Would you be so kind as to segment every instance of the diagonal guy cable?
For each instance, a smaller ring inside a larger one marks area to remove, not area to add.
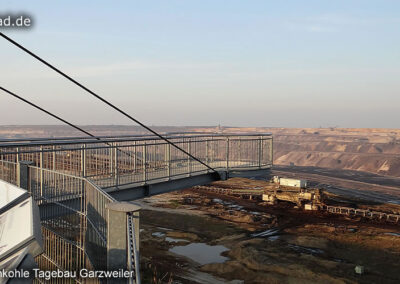
[[[164,137],[141,122],[134,118],[130,115],[100,96],[72,78],[40,57],[18,43],[12,39],[0,32],[0,36],[2,37],[17,47],[30,55],[47,66],[67,79],[87,92],[93,96],[128,118],[141,126],[156,136],[165,141],[169,144],[187,155],[194,160],[196,160],[207,168],[215,172],[217,172],[216,170],[183,149],[168,139]]]
[[[73,124],[43,108],[24,98],[5,88],[0,86],[0,90],[1,90],[18,99],[49,115],[74,128],[86,134],[91,137],[92,137],[101,142],[111,147],[115,147],[119,152],[124,154],[130,157],[134,156],[130,153],[112,145],[106,141],[105,141],[98,137]],[[141,158],[135,157],[135,159],[141,160]]]
[[[74,128],[86,134],[91,137],[95,138],[97,140],[106,144],[107,145],[112,147],[112,145],[96,136],[75,125],[56,115],[37,105],[20,96],[1,86],[0,85],[0,90],[1,90],[18,99],[49,115]],[[116,149],[122,153],[126,154],[131,157],[133,157],[128,153],[124,151],[117,148]]]
[[[102,142],[101,139],[88,132],[81,128],[75,125],[56,115],[31,102],[16,94],[0,86],[0,89],[5,92],[14,97],[38,109],[55,118],[72,127]]]

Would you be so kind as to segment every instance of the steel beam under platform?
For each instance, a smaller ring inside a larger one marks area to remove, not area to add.
[[[131,201],[154,195],[166,193],[192,187],[198,185],[208,184],[215,181],[222,180],[226,180],[227,178],[238,177],[253,178],[262,176],[267,177],[270,173],[270,168],[263,169],[240,171],[210,173],[176,179],[153,183],[145,184],[137,186],[129,185],[116,188],[110,188],[106,191],[114,198],[120,201]]]

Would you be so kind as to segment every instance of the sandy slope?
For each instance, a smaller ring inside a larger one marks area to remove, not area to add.
[[[383,175],[396,176],[400,176],[400,129],[348,129],[326,128],[306,128],[302,129],[296,128],[221,128],[220,132],[272,132],[274,139],[274,163],[278,165],[314,166],[318,167],[355,170],[375,173]]]

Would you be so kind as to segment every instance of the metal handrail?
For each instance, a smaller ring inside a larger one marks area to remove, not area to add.
[[[67,139],[57,140],[59,139],[52,139],[42,140],[40,138],[29,140],[24,139],[7,141],[0,140],[0,142],[7,142],[0,145],[0,149],[1,148],[36,146],[59,145],[89,144],[104,144],[104,142],[117,142],[138,141],[159,140],[163,140],[158,137],[153,135],[139,135],[137,136],[116,136],[112,139],[108,139],[100,141],[91,137],[82,137]],[[243,137],[251,137],[258,136],[267,137],[272,137],[272,133],[225,133],[221,134],[217,133],[211,133],[209,134],[201,133],[194,135],[191,133],[180,133],[183,134],[192,135],[190,136],[181,135],[177,136],[170,136],[167,134],[164,135],[169,139],[192,138],[217,137],[230,137],[234,136]],[[38,143],[23,143],[28,141],[33,141]],[[96,138],[103,138],[100,136]],[[74,141],[67,141],[69,140],[76,140]],[[12,142],[18,142],[16,143],[10,143]]]
[[[154,138],[145,138],[143,139],[117,140],[107,142],[137,142],[142,141],[146,144],[135,144],[113,145],[91,146],[87,148],[93,150],[96,149],[105,149],[124,148],[136,146],[143,146],[166,145],[167,143],[160,139]],[[209,136],[205,135],[193,136],[183,136],[167,137],[170,139],[197,138],[205,138],[209,137],[209,140],[205,139],[201,140],[193,141],[190,142],[198,142],[217,141],[213,138],[217,137],[220,138],[226,138],[230,137],[230,141],[235,141],[239,140],[244,141],[249,141],[253,139],[243,139],[239,137],[262,137],[265,139],[272,139],[272,135],[266,134],[258,135],[236,135],[232,134],[227,136],[219,135]],[[65,143],[61,143],[37,144],[9,144],[5,145],[0,143],[0,148],[25,148],[43,146],[68,145],[75,145],[82,144],[80,145],[95,144],[105,144],[97,140],[91,140],[83,142],[77,141]],[[72,151],[80,151],[81,148],[58,148],[53,149],[27,150],[18,149],[14,151],[2,152],[0,150],[0,155],[14,155],[18,154],[41,153],[55,152]],[[180,144],[185,143],[188,141],[174,141],[175,144]],[[144,141],[156,141],[152,143],[147,143]],[[237,137],[239,138],[231,138],[233,137]]]
[[[41,168],[75,176],[90,178],[95,184],[103,188],[161,180],[165,178],[172,179],[186,175],[198,175],[209,172],[203,165],[173,149],[169,144],[158,138],[147,136],[141,140],[129,140],[116,138],[115,142],[105,144],[101,142],[89,140],[68,142],[66,145],[36,146],[29,144],[19,147],[0,149],[0,158],[13,161],[29,160],[35,163],[37,171]],[[171,136],[174,143],[190,152],[219,171],[244,170],[261,169],[272,165],[272,136],[268,134],[251,133],[247,134],[202,134],[201,135]],[[85,142],[95,142],[90,144]]]

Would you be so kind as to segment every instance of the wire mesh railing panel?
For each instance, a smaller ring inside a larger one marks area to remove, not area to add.
[[[52,271],[61,270],[70,272],[70,277],[65,277],[65,273],[62,278],[52,278],[51,281],[46,281],[49,279],[39,278],[40,282],[63,283],[100,283],[100,281],[96,279],[82,279],[79,274],[79,271],[83,268],[90,270],[95,269],[86,254],[84,248],[69,240],[64,238],[65,237],[43,226],[42,228],[42,232],[44,244],[44,253],[35,258],[39,268],[43,271]]]
[[[208,164],[207,159],[207,150],[208,138],[202,139],[204,138],[190,138],[190,142],[187,151],[197,158],[203,162],[203,163]],[[190,169],[193,173],[202,172],[207,172],[209,169],[202,164],[192,159],[190,159]]]
[[[115,187],[130,184],[143,183],[200,174],[211,171],[206,166],[163,140],[147,136],[131,138],[107,138],[107,142],[80,140],[70,140],[61,145],[39,145],[29,146],[9,147],[0,151],[1,158],[11,161],[27,160],[33,162],[35,166],[74,176],[88,177],[102,188]],[[269,134],[251,135],[241,134],[229,135],[201,134],[195,135],[167,136],[169,140],[195,157],[202,162],[219,171],[226,171],[267,167],[272,164],[272,139]],[[14,151],[14,155],[9,154]]]
[[[144,159],[143,163],[143,167],[145,170],[145,176],[142,178],[146,180],[151,180],[166,176],[165,170],[167,169],[167,165],[165,147],[166,143],[156,143],[156,141],[148,141],[151,142],[145,145],[145,155],[143,155]]]
[[[83,265],[79,268],[87,268],[88,263],[96,268],[106,268],[107,250],[107,232],[108,216],[106,210],[106,205],[114,200],[95,185],[86,179],[53,171],[40,168],[33,166],[29,166],[30,180],[30,191],[40,206],[41,217],[43,225],[50,231],[58,236],[57,243],[61,237],[69,245],[73,244],[77,249],[81,249],[80,253],[77,257],[78,265]],[[53,260],[57,257],[63,258],[63,250],[52,250],[52,255],[48,255],[49,260]],[[55,264],[60,264],[60,261],[54,261]],[[60,269],[66,269],[61,264]]]
[[[261,138],[252,139],[244,138],[242,139],[229,139],[229,150],[230,148],[228,159],[230,169],[231,168],[244,168],[261,167],[261,159],[260,161],[262,150]]]
[[[53,204],[56,203],[63,203],[72,210],[78,211],[82,211],[82,200],[85,181],[81,178],[42,168],[29,165],[30,183],[29,189],[35,199],[39,205],[49,203]]]
[[[1,179],[15,185],[17,184],[17,164],[18,163],[1,160],[0,163],[0,179]]]
[[[228,140],[223,138],[217,137],[215,138],[214,138],[209,141],[209,145],[208,158],[210,163],[214,168],[221,169],[227,169],[227,159],[229,151],[228,146]]]
[[[13,162],[17,162],[18,160],[18,147],[9,147],[5,148],[0,148],[0,159],[3,161]]]
[[[105,188],[137,183],[142,183],[194,175],[209,172],[210,170],[198,161],[190,157],[175,147],[161,140],[153,139],[148,139],[141,141],[132,141],[120,143],[114,143],[110,149],[108,171],[102,174],[89,176],[98,185]],[[170,138],[171,142],[188,152],[204,163],[209,165],[217,170],[228,171],[236,169],[247,169],[267,167],[272,164],[271,144],[272,141],[270,136],[253,136],[239,135],[235,136],[203,136],[197,137],[183,136],[176,138]]]
[[[174,177],[182,175],[187,175],[189,172],[189,157],[181,151],[175,147],[171,147],[170,164],[170,177]],[[185,141],[175,139],[174,143],[180,147],[186,150],[188,149],[187,143]]]
[[[266,166],[272,166],[273,160],[273,143],[272,138],[268,138],[270,139],[263,139],[262,144],[263,142],[263,148],[262,146],[263,151],[262,158],[262,164]]]
[[[106,206],[110,203],[116,201],[111,197],[109,196],[91,182],[87,181],[85,183],[85,208],[86,216],[88,220],[87,224],[88,232],[86,236],[87,244],[89,243],[96,247],[103,249],[106,249],[107,243],[107,232],[108,216]],[[95,252],[96,250],[92,251]]]
[[[75,212],[71,210],[65,212],[60,211],[64,215],[54,216],[56,215],[50,216],[53,218],[42,218],[42,226],[55,233],[72,243],[78,247],[83,248],[84,246],[84,238],[86,227],[87,227],[85,215],[80,212]],[[64,206],[58,205],[54,205],[60,207],[60,210]]]
[[[114,158],[114,152],[112,147],[107,145],[103,146],[100,149],[99,145],[95,144],[96,145],[88,145],[83,147],[85,156],[84,155],[85,161],[85,171],[84,175],[88,177],[95,176],[99,176],[112,175],[113,166]]]

